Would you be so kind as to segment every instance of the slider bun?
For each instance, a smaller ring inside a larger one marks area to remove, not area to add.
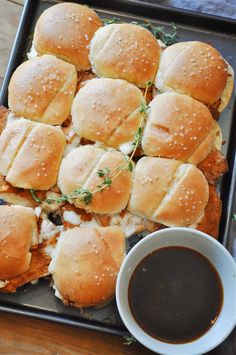
[[[53,6],[44,11],[38,20],[35,29],[33,43],[36,50],[40,55],[45,54],[52,54],[74,65],[78,71],[90,69],[90,63],[88,57],[89,51],[88,47],[95,32],[102,24],[97,14],[88,7],[73,3],[61,3]]]
[[[8,101],[10,109],[14,112],[16,116],[21,116],[32,120],[55,125],[60,124],[66,120],[69,116],[77,82],[77,74],[74,66],[49,55],[35,58],[25,62],[19,66],[13,74],[9,86],[9,97]]]
[[[173,45],[165,49],[161,57],[159,68],[155,84],[157,88],[163,91],[174,91],[191,96],[196,99],[205,103],[205,104],[212,105],[220,99],[226,86],[228,77],[228,65],[217,50],[210,45],[206,43],[195,41],[190,42],[181,42]],[[230,98],[231,93],[228,93]]]
[[[133,213],[144,217],[167,226],[187,226],[197,222],[203,213],[208,202],[209,194],[209,189],[207,181],[202,172],[192,164],[184,164],[177,160],[149,157],[143,157],[138,162],[136,166],[132,193],[128,209]]]
[[[152,156],[157,156],[165,158],[172,158],[186,162],[197,164],[204,160],[211,150],[214,145],[216,124],[208,108],[200,102],[188,96],[175,93],[164,93],[156,96],[151,103],[146,126],[143,134],[142,147],[145,155]],[[217,144],[219,145],[219,138],[217,135]],[[217,131],[220,129],[217,124]]]
[[[113,149],[107,150],[90,145],[86,145],[75,149],[63,159],[59,172],[58,181],[58,185],[63,194],[72,194],[76,189],[81,188],[87,189],[91,191],[97,190],[97,186],[103,183],[104,178],[98,176],[98,171],[109,167],[110,173],[106,176],[112,178],[120,171],[121,171],[118,177],[114,180],[110,186],[94,194],[91,203],[85,205],[80,198],[71,201],[77,207],[82,208],[90,212],[102,214],[117,214],[127,206],[130,195],[132,180],[132,173],[126,169],[120,170],[118,168],[126,166],[127,162],[121,153]]]
[[[1,222],[0,237],[0,280],[7,280],[23,273],[29,269],[31,258],[30,247],[37,237],[37,231],[36,218],[33,209],[21,206],[0,206],[0,218]]]
[[[157,71],[161,50],[160,46],[156,39],[151,32],[144,28],[133,24],[112,24],[101,28],[96,32],[91,42],[90,55],[90,60],[94,71],[98,76],[124,79],[142,88],[145,88],[147,82],[149,81],[153,82]]]
[[[56,184],[58,171],[65,145],[65,137],[61,128],[41,123],[36,123],[22,118],[14,122],[7,125],[0,138],[0,173],[7,177],[6,179],[12,186],[20,188],[46,190]]]
[[[99,141],[104,143],[105,145],[117,148],[123,143],[133,141],[135,133],[139,126],[142,115],[139,110],[141,104],[144,99],[141,91],[135,86],[123,80],[104,78],[91,80],[79,91],[75,98],[72,108],[72,119],[74,128],[78,135],[92,141]]]
[[[70,304],[77,307],[85,307],[97,305],[105,302],[109,300],[114,296],[117,274],[119,270],[125,254],[125,241],[124,234],[121,228],[117,227],[82,228],[76,227],[62,233],[59,239],[56,250],[55,256],[50,265],[49,270],[52,274],[55,287],[59,294],[65,304]]]

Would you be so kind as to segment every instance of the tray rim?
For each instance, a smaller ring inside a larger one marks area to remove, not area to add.
[[[79,320],[75,320],[68,316],[64,316],[51,313],[47,311],[37,310],[27,307],[9,304],[7,305],[0,301],[0,311],[31,317],[38,319],[51,321],[59,323],[92,330],[100,331],[111,334],[121,336],[129,334],[127,330],[119,328],[115,328],[114,326],[109,327],[102,324],[97,325],[97,324]],[[217,24],[226,24],[233,28],[235,32],[227,31],[227,33],[236,36],[236,20],[234,19],[178,8],[173,8],[168,6],[152,3],[142,2],[135,0],[114,0],[112,1],[126,8],[128,13],[132,12],[131,6],[139,7],[141,12],[142,8],[147,8],[151,9],[172,15],[176,15],[191,18],[203,19],[210,22],[212,25]],[[16,59],[20,50],[20,45],[24,32],[25,24],[29,15],[31,6],[36,6],[43,0],[25,0],[21,16],[13,44],[4,76],[0,92],[0,105],[4,104],[7,94],[9,82],[16,63]],[[236,142],[234,145],[234,153],[229,165],[229,172],[223,177],[222,182],[224,185],[229,179],[230,183],[228,187],[228,203],[224,212],[225,216],[225,228],[222,244],[227,248],[228,242],[228,237],[232,220],[232,214],[236,189]],[[86,4],[102,11],[104,7],[109,8],[109,3],[105,0],[80,0],[78,1],[73,1],[81,4]],[[194,27],[198,27],[201,29],[206,29],[200,25],[191,24]],[[236,130],[236,123],[232,119],[231,130],[233,125]],[[177,21],[184,24],[187,22],[183,20],[183,22]],[[53,3],[53,1],[48,0],[48,3]],[[221,31],[214,31],[214,32],[218,33]],[[159,21],[163,21],[161,17]],[[236,108],[236,100],[234,105]],[[221,225],[220,230],[223,229]]]

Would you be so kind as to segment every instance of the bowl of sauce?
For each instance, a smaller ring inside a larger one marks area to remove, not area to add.
[[[236,265],[231,255],[220,243],[211,237],[199,231],[187,228],[168,228],[151,234],[140,241],[127,255],[122,265],[118,276],[116,290],[116,301],[121,318],[129,331],[138,341],[151,350],[160,354],[173,355],[187,355],[202,354],[209,351],[219,344],[226,338],[236,325]]]

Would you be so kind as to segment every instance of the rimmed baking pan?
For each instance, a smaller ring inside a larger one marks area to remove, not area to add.
[[[140,2],[133,0],[115,0],[111,1],[103,0],[83,0],[74,2],[88,5],[95,9],[102,18],[118,17],[125,22],[137,21],[142,22],[149,20],[155,24],[165,26],[166,30],[170,30],[171,21],[177,24],[179,40],[198,40],[208,42],[217,48],[236,71],[236,21],[197,13],[168,8],[155,4]],[[0,294],[0,310],[18,314],[22,314],[90,329],[98,330],[124,336],[127,332],[120,318],[114,301],[103,308],[92,308],[84,310],[64,306],[54,295],[54,291],[50,286],[50,278],[39,281],[36,285],[29,284],[18,290],[16,294]],[[221,116],[219,121],[225,143],[223,147],[223,152],[226,156],[229,164],[229,170],[222,180],[219,185],[219,191],[223,204],[223,210],[220,228],[219,240],[232,252],[234,236],[232,229],[232,216],[236,178],[236,162],[235,158],[236,144],[236,115],[235,92],[230,103]],[[9,81],[13,72],[22,61],[28,48],[30,35],[32,36],[37,19],[44,10],[59,1],[26,0],[19,26],[0,94],[0,104],[7,105],[7,93]]]

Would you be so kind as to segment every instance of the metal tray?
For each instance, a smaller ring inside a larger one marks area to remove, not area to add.
[[[95,9],[102,18],[118,17],[124,21],[138,21],[142,22],[147,19],[154,23],[163,25],[168,29],[171,22],[176,22],[178,29],[179,41],[190,40],[198,40],[209,42],[215,46],[230,63],[236,72],[236,21],[192,12],[169,8],[151,3],[144,3],[133,0],[115,0],[111,1],[103,0],[82,0],[77,2],[88,5]],[[27,285],[18,290],[16,294],[0,294],[0,310],[27,315],[34,317],[106,332],[124,336],[127,332],[120,318],[114,301],[103,308],[94,308],[83,310],[65,306],[55,297],[49,279],[40,280],[36,285]],[[219,121],[223,133],[223,137],[226,142],[223,148],[223,152],[227,157],[229,165],[229,171],[219,184],[219,190],[223,204],[223,211],[220,228],[220,240],[232,253],[233,243],[233,233],[231,224],[236,180],[236,162],[235,158],[236,144],[236,117],[235,92],[228,107],[222,114]],[[59,1],[26,0],[19,26],[0,94],[0,104],[7,105],[7,91],[10,78],[14,70],[23,60],[23,55],[27,49],[29,36],[32,35],[38,16],[47,8]],[[136,241],[131,239],[131,243]]]

